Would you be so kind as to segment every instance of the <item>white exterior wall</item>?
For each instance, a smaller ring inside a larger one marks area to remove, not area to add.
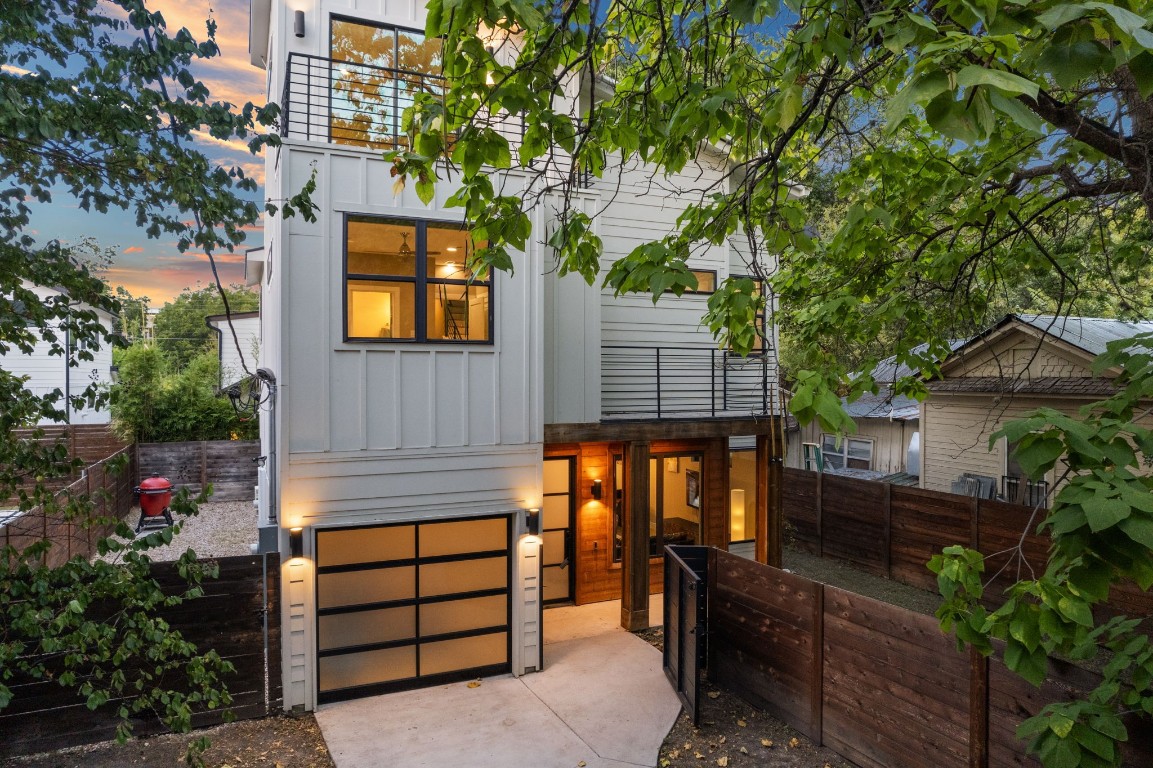
[[[229,328],[229,322],[223,319],[212,322],[212,327],[219,331],[220,385],[223,389],[257,371],[260,354],[260,317],[235,317],[231,319],[232,329]],[[236,331],[234,340],[232,328]]]
[[[42,339],[35,344],[31,354],[25,354],[14,348],[0,355],[0,367],[16,376],[28,376],[24,387],[37,396],[45,396],[57,390],[65,394],[77,395],[93,383],[106,387],[111,384],[112,350],[110,345],[102,343],[90,350],[94,358],[90,361],[79,361],[76,367],[69,368],[66,356],[49,354],[53,344]],[[96,409],[87,407],[76,409],[62,400],[58,406],[67,413],[67,424],[107,424],[111,421],[108,408]],[[60,292],[49,289],[29,286],[42,299],[58,296]],[[108,313],[97,310],[102,325],[106,331],[111,332],[113,319]],[[66,333],[56,324],[53,328],[59,339],[57,343],[63,347]]]
[[[305,527],[305,558],[285,564],[283,665],[286,707],[315,707],[314,532],[316,528],[503,513],[514,515],[514,531],[521,532],[522,509],[541,506],[543,439],[542,247],[515,256],[515,275],[495,274],[493,282],[493,345],[343,342],[344,218],[352,213],[459,222],[461,213],[443,207],[451,189],[439,187],[436,200],[426,207],[409,187],[394,196],[390,167],[377,152],[286,138],[282,149],[268,154],[266,188],[270,200],[294,195],[316,170],[317,221],[276,218],[267,221],[263,316],[264,362],[278,378],[276,445],[282,553],[287,553],[287,527]],[[413,3],[272,3],[269,92],[276,98],[282,90],[286,54],[276,43],[283,40],[289,49],[326,57],[330,12],[418,30],[424,26],[423,7]],[[520,647],[537,642],[514,625],[513,659],[529,658]],[[306,10],[306,36],[299,40],[292,35],[292,10]],[[512,188],[518,183],[515,173],[507,176]],[[519,559],[512,578],[520,580]]]

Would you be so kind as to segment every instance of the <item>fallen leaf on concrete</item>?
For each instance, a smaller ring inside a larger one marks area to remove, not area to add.
[[[578,768],[583,768],[587,765],[585,761],[582,760],[577,763]]]
[[[467,687],[471,689],[477,688],[482,685],[481,681],[475,680],[467,683]]]

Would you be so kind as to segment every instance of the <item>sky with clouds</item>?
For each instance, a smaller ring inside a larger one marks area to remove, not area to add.
[[[39,239],[55,238],[73,244],[90,235],[102,246],[114,249],[116,258],[104,277],[113,287],[122,285],[135,296],[147,296],[157,308],[187,288],[196,289],[213,283],[211,270],[205,253],[179,252],[174,241],[149,239],[135,223],[134,214],[114,210],[106,214],[88,213],[79,209],[74,200],[63,194],[52,205],[37,211],[33,223]],[[216,39],[223,55],[197,65],[195,72],[208,87],[213,98],[239,105],[264,102],[265,71],[250,65],[248,53],[248,0],[150,0],[149,7],[162,13],[171,34],[186,26],[198,40],[205,38],[205,21],[211,14],[218,24]],[[264,157],[251,155],[243,141],[225,142],[203,134],[196,139],[201,152],[222,165],[242,167],[246,174],[263,183]],[[263,245],[263,232],[258,224],[247,232],[247,239],[235,254],[221,253],[215,256],[224,284],[243,283],[243,250]]]

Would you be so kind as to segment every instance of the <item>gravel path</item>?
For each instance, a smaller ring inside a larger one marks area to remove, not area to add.
[[[250,545],[257,540],[257,512],[251,500],[230,502],[209,502],[199,505],[199,515],[185,519],[182,531],[173,539],[172,544],[148,551],[149,557],[155,561],[174,561],[188,549],[194,550],[198,558],[209,558],[251,555]],[[125,520],[134,528],[139,518],[139,510],[135,507]]]

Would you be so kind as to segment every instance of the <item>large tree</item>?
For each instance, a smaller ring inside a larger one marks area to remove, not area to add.
[[[88,211],[126,210],[151,237],[172,239],[211,255],[241,242],[243,226],[255,222],[262,211],[252,201],[258,186],[237,167],[221,166],[196,148],[191,137],[201,131],[221,140],[246,139],[254,151],[276,138],[265,133],[277,117],[276,107],[236,106],[212,100],[191,69],[197,61],[218,55],[211,19],[200,42],[186,29],[168,32],[160,15],[149,11],[142,0],[48,0],[0,5],[0,255],[0,354],[27,354],[40,336],[74,366],[86,357],[88,343],[111,344],[91,307],[116,312],[118,304],[75,252],[57,242],[38,240],[30,226],[32,202],[71,202]],[[193,564],[191,551],[182,559],[189,586],[182,595],[165,596],[149,575],[148,548],[171,538],[172,529],[132,541],[131,530],[121,523],[117,537],[100,542],[101,559],[75,558],[59,568],[44,567],[46,541],[23,550],[0,550],[0,711],[10,702],[13,675],[50,676],[75,689],[93,706],[117,697],[125,726],[134,713],[155,710],[171,727],[188,728],[193,709],[229,702],[220,677],[229,667],[213,652],[194,649],[160,618],[157,609],[198,593],[197,583],[211,569]],[[24,429],[62,418],[61,393],[36,397],[0,364],[0,497],[27,511],[40,506],[48,516],[94,525],[94,504],[88,497],[53,494],[53,479],[77,470],[77,463],[62,448],[30,439]],[[40,302],[31,286],[58,288],[60,300]],[[101,400],[101,391],[72,393],[77,400]]]
[[[945,0],[911,3],[892,0],[604,0],[550,4],[508,0],[431,0],[426,32],[443,37],[448,96],[419,98],[407,115],[412,145],[390,154],[396,174],[427,199],[446,172],[480,242],[476,265],[506,270],[532,233],[528,206],[548,203],[559,210],[560,226],[548,234],[561,274],[573,271],[621,292],[678,290],[691,283],[684,260],[698,244],[747,239],[748,272],[765,277],[781,307],[778,316],[813,369],[796,371],[791,410],[803,420],[820,419],[827,428],[852,429],[835,395],[846,388],[851,396],[876,386],[867,373],[883,353],[932,375],[949,339],[985,324],[1004,298],[1041,284],[1055,310],[1064,311],[1103,289],[1130,314],[1149,315],[1148,291],[1135,282],[1149,266],[1153,190],[1153,13],[1144,1]],[[1051,519],[1058,540],[1046,575],[1018,586],[1007,615],[983,616],[973,606],[975,553],[954,552],[941,567],[950,602],[943,619],[967,628],[960,636],[987,651],[989,635],[1010,637],[1006,662],[1032,679],[1045,653],[1111,646],[1134,676],[1096,691],[1090,707],[1048,711],[1026,730],[1050,765],[1119,761],[1117,709],[1153,710],[1148,690],[1149,648],[1129,624],[1092,635],[1080,623],[1111,581],[1130,577],[1149,587],[1153,520],[1149,480],[1134,474],[1153,450],[1137,420],[1153,374],[1141,357],[1117,348],[1108,360],[1128,366],[1127,396],[1097,409],[1096,421],[1078,422],[1046,413],[1010,433],[1026,446],[1022,461],[1040,471],[1067,448],[1076,477],[1057,497]],[[590,215],[571,203],[584,175],[635,157],[647,162],[658,177],[693,163],[704,143],[728,154],[730,174],[723,184],[693,199],[669,235],[604,265]],[[707,322],[723,345],[748,351],[757,301],[750,280],[728,280],[711,297]],[[810,205],[793,192],[818,174],[832,179],[829,190],[842,214],[818,238],[811,227]],[[524,196],[507,193],[489,167],[534,169]],[[526,129],[514,148],[492,116],[517,115]],[[819,354],[830,347],[867,351],[849,362]],[[922,394],[924,385],[914,378],[897,384],[898,391]]]
[[[259,294],[237,285],[220,288],[214,285],[193,289],[187,288],[172,301],[164,305],[155,317],[154,328],[156,343],[164,352],[175,369],[182,368],[207,349],[216,352],[217,333],[206,324],[206,317],[225,313],[227,300],[227,307],[230,312],[245,312],[259,309]],[[235,343],[227,332],[224,341],[229,345]]]

